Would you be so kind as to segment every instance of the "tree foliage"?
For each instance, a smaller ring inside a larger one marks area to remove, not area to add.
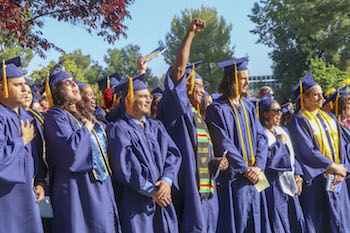
[[[172,65],[175,60],[176,53],[189,26],[193,18],[199,18],[206,21],[206,26],[205,30],[195,36],[192,44],[190,58],[190,62],[193,62],[203,60],[203,62],[196,70],[210,85],[208,90],[211,92],[215,91],[222,76],[222,70],[217,67],[215,63],[233,58],[234,48],[230,46],[230,33],[232,29],[232,24],[227,24],[224,18],[220,16],[215,8],[207,8],[203,6],[199,9],[187,9],[181,12],[181,16],[175,16],[171,23],[171,27],[170,32],[166,34],[165,42],[159,41],[160,46],[167,47],[167,50],[164,54],[166,63]]]
[[[130,44],[120,49],[107,49],[107,53],[104,57],[105,62],[108,64],[106,69],[108,74],[112,74],[113,73],[118,72],[122,78],[132,77],[137,75],[138,71],[137,62],[141,56],[140,50],[140,46]],[[145,81],[148,83],[149,87],[153,88],[157,87],[161,84],[159,79],[151,74],[151,69],[147,68]]]
[[[323,90],[324,91],[326,91],[332,88],[337,88],[341,87],[342,82],[348,78],[349,78],[349,71],[342,71],[333,65],[328,65],[320,58],[314,58],[316,59],[311,58],[311,63],[309,67],[310,70],[312,70],[314,80],[318,83],[319,83]],[[305,73],[306,75],[306,70]]]
[[[89,1],[83,0],[54,0],[50,1],[44,0],[33,0],[29,1],[21,0],[0,0],[0,26],[1,36],[0,41],[5,42],[12,42],[19,43],[22,47],[31,49],[42,57],[45,57],[44,51],[52,48],[63,53],[63,50],[44,38],[42,31],[44,24],[43,18],[48,17],[53,18],[59,21],[66,22],[74,25],[78,25],[84,28],[90,33],[95,33],[99,36],[103,37],[106,41],[112,44],[122,35],[126,38],[125,30],[128,28],[122,23],[126,18],[130,18],[130,15],[126,8],[134,1],[132,0],[93,0]]]
[[[21,58],[22,67],[21,68],[22,72],[25,74],[27,73],[26,69],[33,58],[34,56],[33,51],[29,49],[24,49],[12,43],[8,43],[7,46],[0,50],[0,60],[14,58],[12,57],[20,56]]]
[[[255,4],[249,17],[257,25],[251,32],[260,36],[257,42],[274,48],[270,55],[274,63],[273,66],[275,76],[283,82],[282,94],[286,99],[290,95],[289,91],[291,86],[299,79],[311,63],[311,58],[322,58],[327,64],[331,64],[337,67],[341,70],[346,70],[350,63],[350,44],[349,46],[350,33],[349,29],[350,23],[350,2],[337,0],[316,0],[312,1],[296,0],[261,0]]]

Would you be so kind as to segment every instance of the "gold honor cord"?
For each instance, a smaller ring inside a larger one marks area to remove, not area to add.
[[[249,166],[247,155],[247,153],[245,147],[242,131],[236,108],[233,103],[232,100],[228,99],[233,109],[236,116],[238,129],[239,131],[241,141],[242,145],[243,155],[245,161],[248,166]],[[245,117],[245,119],[247,127],[248,137],[251,154],[251,165],[254,165],[255,163],[255,157],[253,153],[253,150],[251,138],[250,129],[246,112],[242,99],[241,102]]]
[[[332,139],[334,143],[334,151],[335,161],[336,159],[335,163],[338,164],[339,164],[339,152],[340,154],[339,148],[336,148],[336,145],[337,141],[339,146],[339,139],[334,138],[333,133],[331,132],[329,132],[330,136]],[[320,114],[323,119],[326,120],[327,124],[331,131],[332,131],[332,127],[331,124],[328,119],[328,114],[327,117],[323,111],[319,111]],[[332,157],[332,162],[334,162],[333,159]]]
[[[5,59],[2,60],[3,77],[3,84],[4,94],[4,98],[8,98],[8,92],[7,79],[6,70],[6,66]]]
[[[256,101],[256,107],[257,111],[256,109],[258,119],[260,119],[259,112],[259,101]]]
[[[30,108],[28,110],[33,114],[36,116],[39,121],[40,125],[43,126],[44,122],[44,121],[40,115],[35,112],[35,111]]]

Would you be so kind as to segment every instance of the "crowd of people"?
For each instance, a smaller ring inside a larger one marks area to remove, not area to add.
[[[216,94],[208,95],[203,79],[194,69],[202,62],[189,63],[191,44],[196,34],[206,29],[206,23],[200,19],[194,19],[189,26],[176,55],[175,61],[166,74],[164,87],[151,90],[144,82],[147,58],[143,57],[138,61],[138,76],[122,79],[117,72],[97,81],[104,98],[103,104],[97,105],[97,99],[93,89],[89,84],[77,81],[75,76],[59,69],[52,71],[44,83],[31,85],[20,70],[21,63],[18,57],[2,61],[0,75],[0,233],[40,233],[44,232],[65,233],[232,233],[284,233],[311,233],[350,232],[349,156],[350,152],[350,93],[346,92],[346,86],[324,94],[320,85],[313,80],[311,70],[292,89],[296,97],[296,105],[291,102],[279,105],[270,86],[261,88],[258,99],[248,96],[249,74],[245,58],[219,62],[218,66],[224,69]],[[38,204],[48,195],[52,203],[53,217],[47,222],[41,219]]]

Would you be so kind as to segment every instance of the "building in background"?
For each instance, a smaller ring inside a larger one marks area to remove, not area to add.
[[[277,80],[274,75],[259,75],[257,76],[250,76],[249,80],[250,84],[249,85],[249,89],[254,93],[258,93],[261,87],[266,86],[270,86],[274,91],[278,91],[278,89],[280,89],[282,85],[282,83]]]

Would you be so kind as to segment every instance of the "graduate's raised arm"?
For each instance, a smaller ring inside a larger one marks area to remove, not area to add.
[[[193,19],[193,20],[187,31],[177,52],[176,58],[173,67],[172,79],[176,87],[180,82],[181,78],[184,76],[187,64],[190,54],[190,50],[193,38],[194,38],[195,34],[202,31],[206,26],[206,24],[204,20],[198,19]]]

